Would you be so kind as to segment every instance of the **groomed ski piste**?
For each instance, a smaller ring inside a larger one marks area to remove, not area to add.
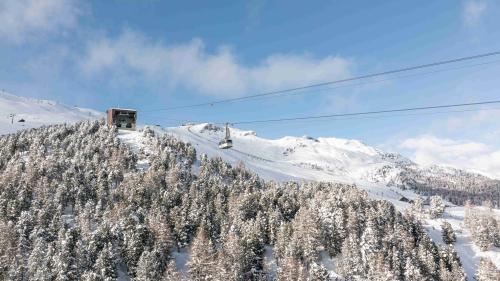
[[[224,150],[218,149],[218,142],[225,136],[222,128],[206,123],[164,128],[157,126],[149,126],[158,134],[169,134],[191,144],[196,148],[198,157],[202,154],[212,157],[219,157],[232,164],[244,163],[245,167],[267,180],[280,181],[330,181],[354,184],[368,193],[372,198],[389,201],[395,205],[398,210],[404,211],[410,204],[399,200],[403,197],[414,199],[420,196],[409,190],[402,190],[396,187],[389,187],[385,181],[376,174],[377,170],[385,165],[395,165],[399,162],[409,160],[397,155],[388,160],[385,153],[372,147],[366,145],[359,141],[334,138],[284,137],[280,139],[272,140],[259,137],[253,132],[231,128],[231,137],[233,141],[233,148]],[[441,234],[441,225],[443,221],[447,221],[452,225],[457,237],[454,246],[459,255],[469,280],[473,279],[480,257],[488,257],[500,268],[500,249],[494,247],[487,251],[482,251],[473,244],[470,232],[464,227],[464,207],[446,202],[447,207],[442,217],[437,219],[423,219],[425,228],[430,236],[436,243],[444,245]],[[147,140],[140,131],[127,131],[121,130],[119,136],[121,140],[137,149],[147,149]],[[174,254],[178,267],[185,270],[185,263],[188,258],[188,250]],[[334,261],[323,257],[322,262],[325,267],[329,269],[331,276],[336,276],[334,269]],[[274,263],[272,256],[272,248],[266,250],[265,263],[271,267]],[[495,209],[496,216],[500,216],[500,210]]]

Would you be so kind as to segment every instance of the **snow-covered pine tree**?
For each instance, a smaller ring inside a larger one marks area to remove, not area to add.
[[[329,273],[327,269],[323,266],[314,262],[312,262],[309,266],[309,270],[308,279],[306,280],[315,281],[329,281]]]
[[[112,244],[109,241],[104,248],[100,252],[94,266],[95,280],[102,281],[108,281],[115,280],[117,276],[116,269],[116,264],[117,264],[115,255]]]
[[[200,226],[198,230],[197,234],[193,241],[190,251],[190,258],[187,264],[189,273],[191,277],[195,280],[216,280],[216,253],[214,247],[205,230],[203,226]]]
[[[174,260],[170,260],[167,265],[162,275],[161,281],[187,281],[188,279],[183,276],[183,274],[179,272],[178,268],[177,268]]]
[[[441,217],[444,212],[445,208],[444,202],[440,196],[435,195],[430,198],[430,203],[429,214],[431,218],[437,218]]]
[[[443,221],[441,225],[442,233],[442,238],[444,243],[447,244],[453,244],[456,240],[456,235],[450,223],[446,221]]]
[[[46,254],[47,254],[48,243],[42,238],[37,238],[35,241],[34,247],[28,260],[28,280],[51,280],[51,274],[49,264],[49,259]]]
[[[500,280],[500,271],[490,259],[486,258],[481,258],[476,272],[475,279],[478,281],[496,281]]]
[[[425,280],[425,278],[423,274],[420,266],[416,260],[411,258],[412,257],[407,257],[406,259],[404,275],[404,280],[407,281],[418,281]]]
[[[307,280],[307,271],[304,265],[297,259],[291,256],[286,256],[288,257],[284,258],[280,267],[278,270],[276,281],[298,281]]]
[[[355,280],[364,278],[366,274],[359,246],[360,244],[359,238],[357,236],[354,231],[350,231],[347,238],[344,241],[341,254],[338,260],[337,268],[339,273],[343,276],[347,278],[351,278]]]
[[[157,258],[157,254],[153,251],[146,250],[143,251],[139,260],[137,264],[136,271],[136,277],[134,280],[140,281],[159,280],[162,273],[159,260]]]
[[[315,215],[313,211],[307,208],[301,208],[298,212],[293,222],[293,235],[291,238],[295,243],[298,247],[299,251],[297,254],[305,263],[307,268],[312,263],[318,262],[319,258],[319,253],[321,249],[321,235],[320,228],[317,221],[317,215]]]
[[[79,235],[77,229],[70,229],[66,230],[62,229],[59,236],[60,237],[59,241],[58,250],[54,258],[54,268],[55,280],[58,281],[76,280],[80,273],[80,269],[78,266],[78,261],[76,253],[76,245],[79,238],[78,237]]]

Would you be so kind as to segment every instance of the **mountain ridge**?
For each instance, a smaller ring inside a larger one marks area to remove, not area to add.
[[[230,128],[235,147],[228,151],[219,150],[216,143],[223,138],[223,128],[209,123],[202,123],[166,128],[151,126],[157,131],[174,135],[184,141],[192,143],[200,152],[212,156],[221,156],[224,160],[234,164],[240,161],[245,162],[248,168],[265,178],[278,181],[299,180],[333,181],[357,184],[363,186],[395,187],[399,189],[414,189],[425,195],[438,193],[454,204],[464,205],[466,199],[450,196],[448,191],[463,193],[474,187],[478,188],[478,195],[472,203],[480,204],[484,200],[493,199],[495,207],[500,205],[500,195],[495,193],[494,189],[500,190],[500,180],[491,178],[476,172],[440,165],[424,167],[398,153],[387,152],[368,145],[359,140],[330,137],[286,136],[276,139],[268,139],[260,137],[253,131]],[[22,97],[4,92],[0,92],[0,112],[16,113],[16,118],[12,119],[7,114],[0,119],[0,135],[11,133],[24,129],[59,123],[70,123],[87,119],[103,118],[104,114],[91,109],[68,106],[54,101]],[[23,124],[17,121],[24,118]]]

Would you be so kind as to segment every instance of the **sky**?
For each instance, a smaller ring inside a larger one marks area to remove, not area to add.
[[[208,122],[232,122],[461,103],[500,99],[500,56],[413,72],[333,85],[270,98],[193,108],[164,111],[160,109],[249,95],[335,80],[421,64],[500,50],[500,2],[491,0],[396,1],[271,1],[263,0],[241,1],[195,1],[123,0],[95,1],[65,0],[0,0],[0,88],[17,95],[58,101],[62,103],[101,110],[117,106],[138,109],[140,122],[165,126],[175,126],[188,120]],[[341,118],[316,121],[238,125],[242,129],[252,130],[262,137],[277,138],[287,135],[357,139],[384,150],[399,152],[424,165],[443,164],[475,170],[500,179],[500,110],[490,105],[479,111],[452,112],[430,111],[426,114],[410,115],[396,114],[365,118]]]

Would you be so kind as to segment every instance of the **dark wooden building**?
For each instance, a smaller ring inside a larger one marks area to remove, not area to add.
[[[132,109],[110,108],[106,111],[107,115],[107,124],[111,125],[115,125],[116,127],[120,129],[135,130],[136,128],[137,115],[137,111]]]

